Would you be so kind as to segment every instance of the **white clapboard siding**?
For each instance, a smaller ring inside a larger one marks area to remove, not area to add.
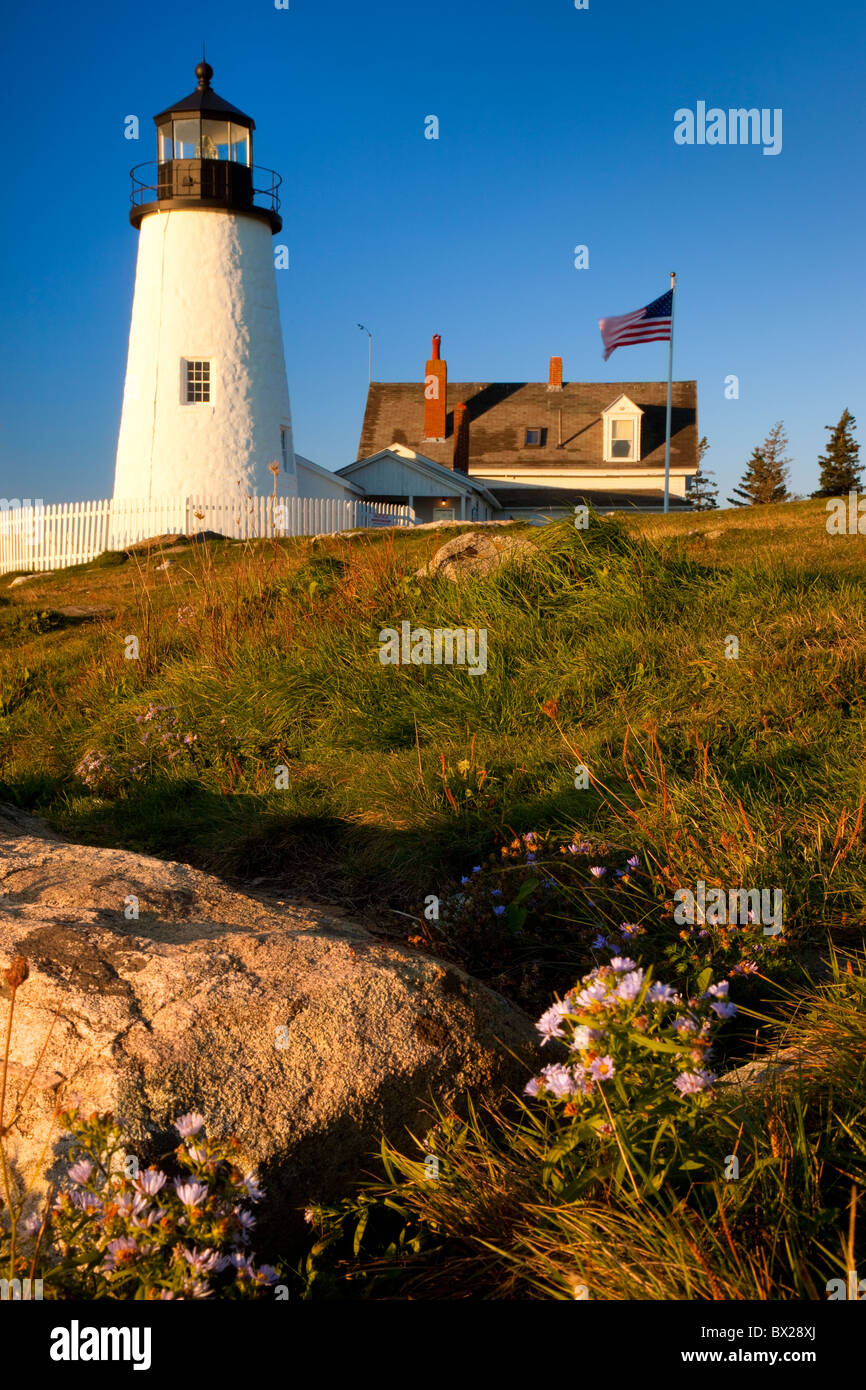
[[[89,561],[106,550],[118,550],[153,536],[211,531],[238,540],[280,536],[328,534],[351,529],[414,525],[415,513],[407,506],[331,497],[319,498],[277,497],[269,496],[183,497],[89,501],[42,505],[0,506],[0,575],[19,570],[31,572],[52,570]]]

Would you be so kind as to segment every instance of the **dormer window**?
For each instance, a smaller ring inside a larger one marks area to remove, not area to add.
[[[524,447],[544,447],[546,442],[547,429],[540,427],[526,427],[525,434]]]
[[[640,462],[640,436],[642,409],[623,394],[602,413],[604,429],[604,462],[622,463],[627,462]]]

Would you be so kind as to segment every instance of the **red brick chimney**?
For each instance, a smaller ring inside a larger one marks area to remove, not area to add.
[[[453,418],[453,470],[468,475],[469,469],[469,431],[470,425],[467,404],[459,403],[454,407]]]
[[[425,411],[424,438],[430,440],[444,441],[446,434],[447,365],[445,361],[440,359],[441,335],[435,334],[432,341],[432,358],[426,362],[425,385]]]
[[[558,391],[562,389],[562,357],[551,357],[549,367],[549,379],[548,390],[554,391]]]

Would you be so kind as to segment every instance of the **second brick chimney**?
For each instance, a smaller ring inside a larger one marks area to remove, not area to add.
[[[551,357],[549,367],[549,377],[548,390],[553,391],[560,391],[562,388],[562,357]]]
[[[459,403],[454,407],[453,418],[453,470],[468,475],[469,471],[469,430],[470,426],[468,408],[465,403]]]
[[[424,438],[430,440],[444,441],[446,434],[447,364],[440,357],[441,336],[437,334],[432,339],[432,357],[426,364],[424,397],[425,401]]]

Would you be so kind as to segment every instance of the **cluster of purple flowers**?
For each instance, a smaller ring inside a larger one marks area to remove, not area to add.
[[[107,755],[95,749],[88,749],[76,767],[76,774],[91,790],[98,791],[104,787],[107,781],[114,777],[116,771]]]
[[[152,739],[153,743],[168,749],[168,759],[173,759],[185,748],[189,749],[197,741],[198,735],[189,731],[182,735],[178,728],[178,718],[175,707],[157,705],[150,703],[145,711],[134,718],[137,725],[154,722],[154,728],[143,730],[139,741],[145,746]]]
[[[74,1124],[81,1156],[68,1168],[68,1187],[56,1198],[51,1215],[56,1244],[66,1259],[87,1261],[107,1296],[130,1296],[130,1286],[146,1299],[208,1298],[217,1291],[212,1281],[228,1273],[230,1291],[248,1296],[277,1281],[277,1274],[269,1265],[256,1265],[248,1244],[257,1219],[247,1204],[259,1201],[263,1195],[254,1172],[244,1173],[231,1160],[228,1146],[219,1146],[203,1137],[204,1119],[196,1111],[180,1116],[175,1126],[182,1141],[175,1154],[185,1173],[173,1179],[154,1166],[129,1177],[111,1171],[111,1156],[119,1145],[120,1131],[106,1116]],[[223,1277],[219,1292],[228,1291]]]
[[[736,1006],[728,999],[729,981],[713,984],[696,999],[685,1000],[671,985],[650,979],[652,974],[628,956],[614,956],[608,964],[594,968],[572,989],[543,1013],[536,1025],[543,1045],[555,1039],[569,1047],[569,1060],[549,1064],[524,1087],[527,1095],[558,1100],[594,1097],[598,1086],[618,1073],[628,1075],[629,1084],[640,1085],[641,1069],[658,1066],[660,1053],[647,1050],[645,1044],[648,1038],[676,1044],[675,1050],[661,1054],[676,1073],[671,1082],[679,1096],[693,1095],[710,1088],[717,1077],[702,1064],[710,1055],[710,1035],[716,1020],[727,1020],[736,1014]],[[635,1049],[635,1034],[641,1035]]]

